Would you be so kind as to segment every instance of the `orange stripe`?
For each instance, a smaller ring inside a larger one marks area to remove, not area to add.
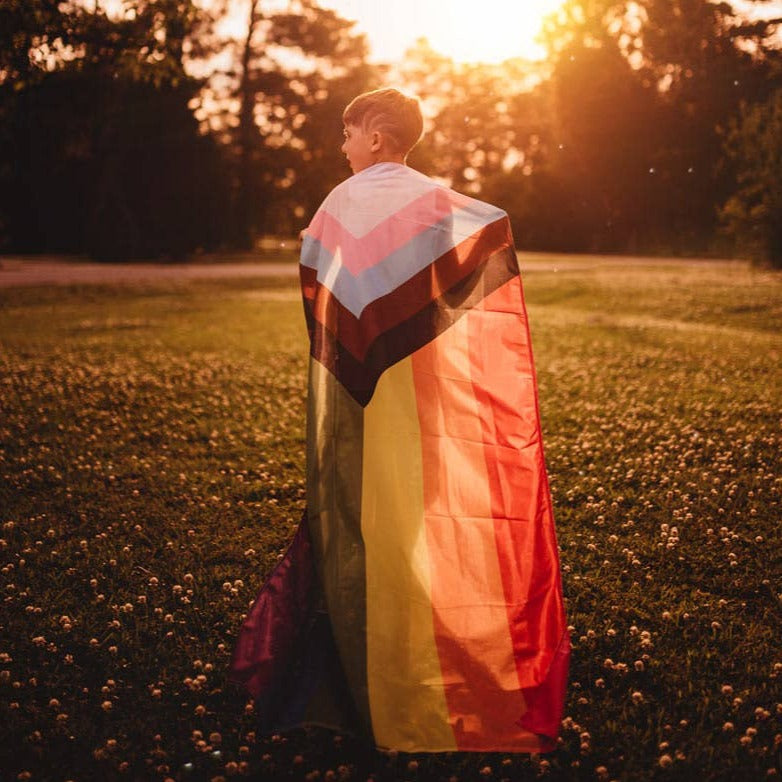
[[[520,278],[515,278],[485,298],[476,308],[485,312],[468,318],[470,361],[475,393],[479,403],[497,549],[519,680],[523,688],[534,688],[544,683],[564,631],[564,615],[559,578],[558,555],[542,445],[535,372]]]
[[[476,395],[468,344],[475,317],[483,321],[487,314],[476,309],[412,356],[421,438],[426,535],[431,571],[431,594],[434,628],[450,721],[460,750],[487,751],[538,751],[541,746],[535,735],[518,727],[518,721],[526,708],[516,669],[500,562],[498,557],[492,495],[486,461],[482,415]]]

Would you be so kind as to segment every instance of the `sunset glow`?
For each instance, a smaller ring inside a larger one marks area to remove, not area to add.
[[[345,17],[356,20],[358,30],[366,33],[371,47],[372,60],[393,62],[400,59],[417,38],[425,37],[435,50],[458,61],[496,63],[512,57],[540,59],[546,54],[536,39],[540,32],[543,18],[562,4],[562,0],[440,0],[397,0],[393,3],[377,3],[364,0],[324,0],[322,5],[332,7]]]

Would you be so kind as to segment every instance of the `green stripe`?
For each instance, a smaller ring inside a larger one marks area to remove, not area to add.
[[[366,577],[364,544],[361,532],[361,487],[363,440],[363,409],[325,367],[316,360],[310,359],[307,425],[307,512],[316,566],[322,585],[335,641],[359,717],[368,736],[372,737],[367,680],[366,623]]]

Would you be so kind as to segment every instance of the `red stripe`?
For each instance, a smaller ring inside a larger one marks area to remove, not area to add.
[[[421,438],[426,536],[430,570],[433,623],[450,723],[459,751],[540,751],[538,737],[519,727],[518,720],[526,707],[514,666],[513,649],[504,606],[504,589],[498,565],[482,441],[481,422],[476,414],[477,403],[473,391],[467,341],[468,323],[458,324],[412,355]],[[471,311],[465,321],[485,313]]]
[[[517,276],[476,305],[489,313],[487,317],[468,319],[470,330],[469,341],[474,390],[481,411],[484,447],[494,521],[495,537],[508,611],[508,620],[520,686],[525,688],[529,709],[520,723],[552,736],[557,736],[561,703],[555,698],[536,698],[535,689],[544,684],[550,692],[562,690],[548,681],[557,650],[561,648],[565,625],[559,573],[558,553],[541,437],[537,384],[521,281]],[[562,678],[567,672],[567,664],[556,666],[555,675]]]

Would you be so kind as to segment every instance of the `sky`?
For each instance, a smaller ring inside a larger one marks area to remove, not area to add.
[[[356,30],[367,33],[373,61],[397,62],[418,37],[426,37],[434,49],[459,61],[496,63],[512,57],[522,56],[531,59],[541,59],[545,52],[534,40],[540,29],[543,16],[562,4],[560,0],[445,0],[321,0],[321,5],[332,8],[345,17],[357,21]]]
[[[545,52],[535,39],[540,30],[542,18],[561,5],[563,0],[320,0],[321,5],[332,8],[345,17],[357,21],[356,29],[367,34],[371,49],[371,59],[380,62],[393,62],[401,60],[405,51],[420,37],[426,37],[435,50],[458,61],[496,63],[518,56],[534,59],[544,59]],[[782,14],[782,0],[753,3],[748,0],[731,0],[732,5],[750,19]],[[782,30],[777,38],[782,46]]]

